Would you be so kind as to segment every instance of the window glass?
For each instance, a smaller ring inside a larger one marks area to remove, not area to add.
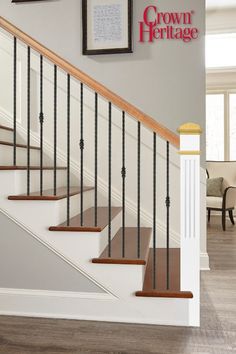
[[[210,35],[206,35],[206,68],[229,67],[236,67],[236,33],[230,33],[232,34]]]

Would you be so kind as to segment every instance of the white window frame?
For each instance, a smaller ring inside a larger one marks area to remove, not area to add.
[[[213,89],[208,89],[206,93],[206,95],[223,94],[224,96],[224,160],[226,161],[230,161],[230,94],[236,94],[236,87],[235,89],[229,88],[223,88],[225,89],[219,88],[215,88]]]

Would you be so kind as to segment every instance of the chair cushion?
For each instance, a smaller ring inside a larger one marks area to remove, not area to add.
[[[222,197],[222,189],[223,177],[220,177],[216,178],[209,178],[207,181],[207,196],[220,197]]]
[[[211,208],[222,209],[223,197],[217,197],[207,196],[206,200],[207,208]]]

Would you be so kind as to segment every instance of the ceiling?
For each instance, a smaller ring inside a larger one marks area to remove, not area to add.
[[[206,5],[207,9],[225,8],[231,8],[235,7],[236,9],[236,0],[206,0]]]

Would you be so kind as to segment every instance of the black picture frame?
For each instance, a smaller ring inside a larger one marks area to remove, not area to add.
[[[128,37],[128,42],[126,47],[106,48],[95,49],[89,48],[88,43],[88,36],[90,35],[88,29],[88,16],[91,16],[88,11],[88,2],[93,0],[82,0],[82,16],[83,38],[83,55],[93,55],[112,54],[133,53],[133,0],[121,0],[127,2],[127,15],[128,21],[127,28],[128,34],[127,39]],[[109,0],[107,0],[108,5],[109,4]]]
[[[44,1],[46,0],[12,0],[12,3],[16,3],[29,2]]]

